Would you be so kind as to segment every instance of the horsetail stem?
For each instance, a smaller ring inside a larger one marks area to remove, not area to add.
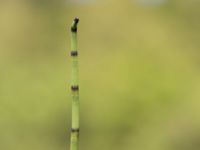
[[[79,132],[79,93],[78,76],[78,58],[77,41],[77,25],[79,21],[78,17],[77,19],[76,17],[73,21],[71,28],[71,62],[72,72],[71,83],[72,101],[72,123],[70,145],[70,150],[78,150],[78,146]]]

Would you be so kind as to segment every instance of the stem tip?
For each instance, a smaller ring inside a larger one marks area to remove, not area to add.
[[[79,21],[79,18],[75,17],[77,18],[74,18],[71,28],[72,33],[73,32],[77,32],[77,25]]]
[[[78,24],[79,20],[79,18],[75,17],[74,19],[74,23],[77,24]]]

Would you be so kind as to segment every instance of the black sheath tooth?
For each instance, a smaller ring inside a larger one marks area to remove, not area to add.
[[[79,86],[77,85],[72,85],[71,88],[72,91],[78,91],[79,90]]]
[[[71,51],[71,56],[78,56],[78,52],[76,51]]]

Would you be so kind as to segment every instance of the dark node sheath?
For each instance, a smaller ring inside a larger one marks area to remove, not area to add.
[[[79,132],[79,128],[75,129],[72,128],[71,131],[73,133],[77,132],[78,133]]]
[[[77,27],[71,27],[71,31],[76,33],[77,31]]]
[[[79,90],[79,86],[77,85],[72,85],[71,88],[72,91],[78,91]]]
[[[78,52],[76,51],[71,51],[71,56],[78,56]]]

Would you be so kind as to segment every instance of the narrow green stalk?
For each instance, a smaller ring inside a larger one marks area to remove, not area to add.
[[[71,28],[71,52],[72,76],[71,83],[72,101],[72,124],[71,133],[71,137],[70,142],[71,140],[70,146],[70,150],[78,150],[79,132],[79,93],[78,76],[78,59],[77,42],[77,25],[79,21],[78,17],[77,19],[76,17],[73,21]]]

